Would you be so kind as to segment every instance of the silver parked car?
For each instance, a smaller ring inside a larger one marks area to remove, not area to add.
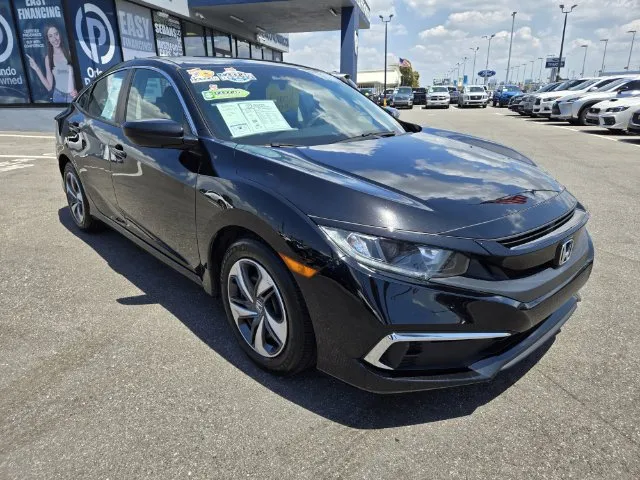
[[[486,108],[489,98],[486,91],[482,85],[465,85],[458,99],[458,107],[463,108],[469,106],[476,106]]]

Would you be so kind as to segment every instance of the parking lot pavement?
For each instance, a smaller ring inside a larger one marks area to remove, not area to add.
[[[0,170],[0,478],[383,478],[640,478],[640,323],[639,270],[640,141],[613,139],[508,115],[504,109],[460,110],[453,108],[445,111],[403,110],[401,118],[494,139],[522,151],[563,182],[592,212],[590,227],[596,247],[597,263],[578,310],[554,341],[489,384],[409,395],[381,396],[361,392],[314,371],[291,379],[274,377],[256,368],[240,351],[229,330],[220,307],[193,284],[112,231],[86,235],[74,229],[63,196],[51,138],[30,138],[0,131],[0,162],[22,167]]]

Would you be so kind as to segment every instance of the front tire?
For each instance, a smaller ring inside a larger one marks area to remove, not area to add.
[[[220,289],[228,321],[241,347],[250,358],[261,367],[279,374],[290,375],[301,371],[313,365],[315,361],[315,338],[310,318],[303,298],[290,272],[279,257],[263,243],[252,239],[241,239],[229,247],[222,261],[220,284]]]
[[[68,162],[65,166],[63,173],[63,185],[67,199],[69,209],[72,219],[77,227],[84,231],[93,231],[98,229],[98,221],[94,219],[91,215],[89,203],[81,181],[72,163]]]

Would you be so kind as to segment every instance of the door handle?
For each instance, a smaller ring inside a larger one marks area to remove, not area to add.
[[[121,144],[117,144],[113,146],[111,150],[116,163],[122,163],[124,159],[125,159],[127,155],[122,145]]]

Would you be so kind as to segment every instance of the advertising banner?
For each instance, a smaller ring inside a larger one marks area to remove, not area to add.
[[[157,48],[159,56],[179,56],[183,55],[182,35],[180,20],[163,12],[153,11],[154,28],[156,36]]]
[[[9,0],[0,0],[0,104],[17,103],[29,103],[28,90],[19,51],[19,47],[13,21],[13,15],[9,4]]]
[[[561,63],[559,57],[548,57],[546,60],[545,67],[546,69],[553,68],[558,68],[558,67],[560,63],[560,68],[566,67],[565,66],[565,62],[566,58],[564,57],[563,56]]]
[[[128,60],[136,58],[147,57],[156,55],[156,48],[153,33],[151,14],[150,10],[144,7],[122,0],[116,0],[116,5],[119,25],[123,59]]]
[[[10,0],[14,4],[16,23],[24,57],[24,62],[33,101],[41,103],[68,103],[76,96],[79,89],[75,84],[73,64],[67,41],[68,37],[62,10],[61,0]]]
[[[117,30],[115,7],[112,0],[91,0],[87,2],[83,0],[68,0],[67,4],[72,22],[76,48],[77,61],[83,85],[87,85],[95,78],[106,70],[122,61],[119,38],[116,34]]]

